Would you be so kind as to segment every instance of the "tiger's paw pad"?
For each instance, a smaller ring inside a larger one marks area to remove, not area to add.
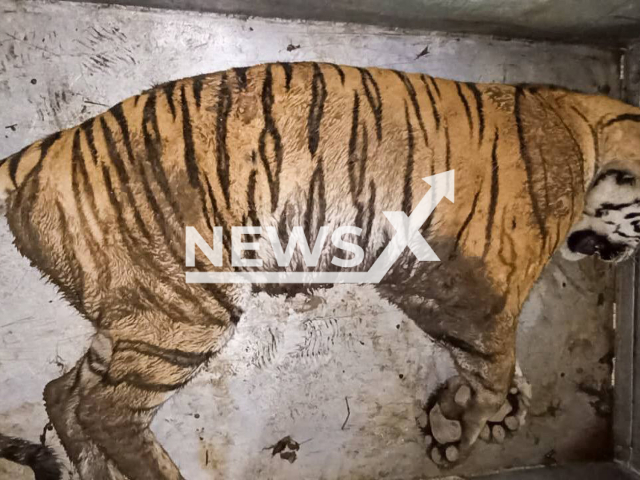
[[[524,425],[531,399],[531,386],[522,375],[517,375],[514,379],[506,399],[502,406],[487,422],[480,434],[481,439],[487,442],[491,442],[502,444],[509,435],[515,433]]]
[[[418,424],[425,436],[427,456],[440,468],[451,468],[462,458],[460,443],[463,434],[460,420],[472,396],[471,388],[459,377],[454,377],[446,383],[417,419]]]

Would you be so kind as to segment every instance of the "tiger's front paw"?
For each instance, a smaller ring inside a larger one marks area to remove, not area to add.
[[[507,436],[516,432],[525,424],[526,415],[530,406],[532,391],[531,386],[523,375],[518,367],[508,394],[506,400],[502,406],[487,422],[480,434],[481,439],[488,442],[503,443]]]
[[[420,427],[425,436],[427,454],[432,461],[441,468],[450,468],[460,461],[463,453],[461,443],[463,436],[463,424],[462,419],[466,408],[472,400],[472,388],[460,377],[453,377],[435,394],[427,405],[424,411],[417,420]]]

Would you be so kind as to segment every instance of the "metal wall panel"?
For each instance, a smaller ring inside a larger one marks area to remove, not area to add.
[[[637,352],[640,341],[640,299],[638,295],[640,268],[636,258],[619,268],[617,272],[617,284],[616,345],[614,423],[615,454],[616,460],[640,472],[640,401],[640,357]],[[624,71],[623,94],[625,100],[634,105],[640,105],[640,42],[629,45],[624,58]]]

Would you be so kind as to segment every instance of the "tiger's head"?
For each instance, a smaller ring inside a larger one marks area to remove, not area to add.
[[[571,229],[561,250],[564,257],[570,260],[576,260],[595,255],[608,262],[620,262],[632,257],[640,244],[640,115],[636,113],[625,113],[601,122],[597,129],[597,162],[594,176],[586,191],[584,209],[581,217]]]

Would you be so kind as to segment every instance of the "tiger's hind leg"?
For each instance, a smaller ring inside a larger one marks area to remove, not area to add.
[[[79,387],[81,379],[82,364],[85,360],[84,356],[73,369],[62,376],[48,383],[45,388],[44,395],[47,413],[69,458],[83,479],[93,475],[97,478],[111,478],[108,474],[108,465],[105,459],[83,430],[77,418],[77,409],[79,402]]]
[[[159,407],[174,393],[188,382],[213,351],[218,350],[230,335],[232,329],[220,323],[218,332],[210,326],[194,324],[167,324],[148,315],[144,317],[123,319],[97,334],[90,348],[74,371],[48,385],[45,391],[45,398],[52,421],[71,459],[76,466],[83,480],[165,480],[184,479],[167,453],[157,441],[149,426]],[[132,336],[127,335],[131,325],[135,325]],[[149,330],[145,332],[144,325],[148,325]]]

